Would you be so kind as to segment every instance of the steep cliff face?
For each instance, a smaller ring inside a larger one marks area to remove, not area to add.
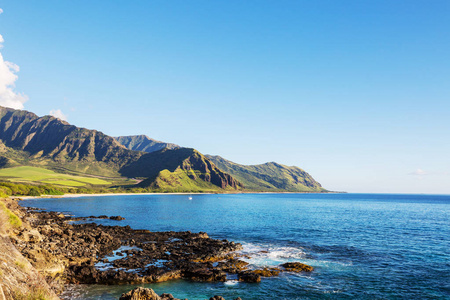
[[[222,171],[207,158],[199,152],[195,150],[193,150],[191,155],[182,162],[181,168],[187,172],[191,171],[200,170],[199,178],[203,180],[211,183],[224,189],[230,187],[235,189],[244,187],[243,185],[231,176],[228,174]],[[195,180],[195,171],[193,175]]]
[[[145,135],[134,135],[132,136],[121,136],[115,138],[117,141],[128,149],[137,151],[141,151],[149,153],[159,151],[165,149],[176,149],[181,147],[171,143],[167,143],[155,140]]]
[[[139,157],[141,153],[128,150],[114,139],[98,131],[79,128],[61,120],[50,116],[39,117],[34,114],[29,112],[0,107],[0,137],[4,145],[11,148],[27,152],[34,159],[50,159],[56,162],[66,163],[68,168],[74,169],[78,169],[77,166],[87,166],[86,172],[95,172],[99,169],[112,170],[116,171],[131,160]],[[97,168],[89,168],[89,163],[96,163]]]
[[[138,177],[139,174],[148,178],[140,184],[143,187],[151,187],[159,190],[170,191],[190,191],[213,190],[218,188],[225,189],[240,189],[242,184],[229,175],[223,172],[197,150],[189,148],[179,148],[172,150],[165,149],[161,151],[149,153],[140,157],[137,161],[123,168],[121,172],[129,177]]]

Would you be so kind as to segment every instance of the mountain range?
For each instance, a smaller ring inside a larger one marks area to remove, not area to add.
[[[158,141],[151,138],[145,135],[133,135],[131,136],[120,136],[115,138],[118,142],[127,148],[131,150],[147,152],[149,153],[165,149],[171,149],[169,150],[181,148],[181,147],[175,144]]]
[[[0,107],[0,168],[8,168],[20,166],[33,166],[53,170],[57,172],[112,178],[129,178],[135,180],[136,187],[144,188],[151,191],[172,192],[189,192],[254,191],[320,192],[325,191],[308,173],[296,167],[288,167],[273,162],[256,166],[246,166],[233,163],[218,156],[206,156],[194,149],[154,140],[144,135],[111,137],[99,131],[77,127],[52,116],[39,117],[31,112]]]

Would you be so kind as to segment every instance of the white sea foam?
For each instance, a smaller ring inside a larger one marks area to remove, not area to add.
[[[243,243],[243,248],[244,248],[241,252],[242,254],[250,256],[250,258],[243,257],[242,259],[252,265],[259,267],[273,267],[288,262],[301,260],[305,260],[305,254],[304,250],[300,247],[279,246],[258,244]]]
[[[267,267],[275,267],[287,262],[292,262],[297,261],[316,267],[321,267],[329,269],[340,270],[350,267],[353,265],[351,261],[334,261],[324,260],[319,257],[312,259],[306,255],[306,253],[303,248],[299,247],[281,246],[270,244],[264,244],[242,243],[243,249],[240,253],[248,256],[251,258],[242,257],[241,259],[247,262],[256,268]],[[302,274],[303,276],[307,274]]]
[[[236,280],[229,280],[223,283],[228,286],[233,286],[238,284],[240,282]]]

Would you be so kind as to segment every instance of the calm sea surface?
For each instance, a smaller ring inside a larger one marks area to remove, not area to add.
[[[242,243],[246,252],[253,254],[252,258],[248,260],[254,267],[275,266],[288,261],[298,261],[314,266],[316,270],[309,274],[297,274],[283,273],[277,278],[263,278],[260,284],[239,283],[235,281],[215,283],[199,283],[181,280],[147,285],[159,293],[172,293],[176,298],[206,299],[214,295],[222,295],[228,300],[240,296],[243,300],[262,299],[450,299],[450,196],[431,195],[351,194],[238,194],[234,195],[192,195],[192,200],[188,200],[188,195],[126,195],[53,199],[25,200],[21,205],[68,213],[78,216],[101,215],[121,215],[127,219],[122,221],[101,220],[97,223],[108,225],[129,225],[136,229],[148,229],[152,231],[205,231],[213,238],[226,239]],[[121,294],[134,286],[74,286],[66,295],[67,299],[118,299]]]

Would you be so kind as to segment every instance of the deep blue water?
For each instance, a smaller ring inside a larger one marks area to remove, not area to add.
[[[232,281],[225,283],[199,283],[181,280],[163,283],[145,285],[160,293],[172,293],[176,298],[206,299],[214,295],[223,295],[227,300],[240,296],[243,300],[262,299],[450,299],[450,196],[442,195],[345,194],[230,194],[226,195],[193,195],[190,201],[187,195],[129,195],[29,200],[22,201],[22,205],[69,213],[78,216],[101,215],[121,215],[127,219],[123,221],[102,220],[98,222],[107,225],[129,225],[134,228],[156,231],[206,231],[211,237],[241,242],[247,252],[253,255],[249,262],[255,266],[275,266],[288,261],[300,261],[315,267],[315,271],[310,274],[296,274],[284,273],[276,278],[264,278],[260,284],[239,283]],[[118,299],[121,293],[130,290],[132,286],[85,286],[72,288],[80,295],[77,299]],[[259,252],[268,249],[268,254]]]

